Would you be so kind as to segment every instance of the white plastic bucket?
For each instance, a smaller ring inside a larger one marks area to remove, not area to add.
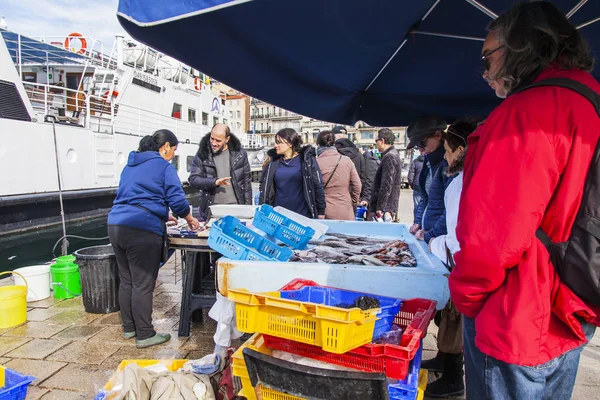
[[[35,265],[37,266],[32,266],[15,269],[14,271],[19,273],[26,279],[28,288],[27,298],[27,302],[39,301],[50,297],[50,288],[51,284],[50,271],[50,265]],[[25,286],[25,283],[21,277],[17,275],[13,275],[13,280],[16,285]]]

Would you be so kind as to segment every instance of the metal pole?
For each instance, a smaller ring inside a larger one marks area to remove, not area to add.
[[[493,19],[497,19],[498,15],[493,12],[492,11],[475,0],[466,0],[467,2],[468,3],[472,5],[480,11],[487,15],[491,18]]]
[[[22,74],[22,66],[21,47],[21,36],[22,35],[18,34],[18,50],[17,54],[19,71],[19,75],[21,80],[23,79]]]
[[[567,18],[571,18],[585,3],[587,3],[588,0],[581,0],[578,4],[574,6],[572,10],[567,13],[566,16]]]
[[[53,133],[54,144],[55,150],[55,156],[57,172],[58,187],[60,207],[60,213],[61,217],[63,234],[62,240],[62,245],[61,249],[62,255],[67,255],[67,249],[69,244],[66,235],[66,227],[64,209],[62,193],[61,172],[60,165],[59,152],[57,144],[57,138],[54,120],[52,121]]]

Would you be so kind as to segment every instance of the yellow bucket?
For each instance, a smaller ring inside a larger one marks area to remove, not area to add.
[[[25,283],[25,286],[12,285],[4,286],[0,286],[0,329],[10,328],[25,323],[27,315],[27,305],[26,298],[28,290],[27,283],[24,277],[19,273],[12,271],[7,272],[0,272],[0,275],[11,274],[15,274],[21,277]]]

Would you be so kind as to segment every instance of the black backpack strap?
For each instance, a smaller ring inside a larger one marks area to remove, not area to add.
[[[586,85],[578,81],[567,78],[550,78],[529,84],[519,88],[513,93],[518,93],[533,88],[537,87],[556,86],[572,90],[584,97],[593,105],[599,117],[600,117],[600,95]],[[536,236],[549,250],[553,257],[556,245],[540,227],[536,231]],[[554,263],[555,267],[558,264]]]
[[[517,89],[514,93],[518,93],[534,87],[556,86],[569,89],[578,93],[587,99],[594,107],[600,117],[600,95],[586,85],[578,81],[566,78],[550,78],[552,79],[547,79],[536,82]]]

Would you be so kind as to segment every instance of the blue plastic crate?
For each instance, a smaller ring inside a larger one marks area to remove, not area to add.
[[[220,219],[213,224],[211,228],[208,240],[208,245],[214,250],[233,260],[277,261],[288,261],[294,253],[289,248],[281,247],[245,226],[236,218],[232,216],[227,216]]]
[[[389,400],[415,400],[418,394],[419,376],[422,360],[422,352],[423,344],[421,339],[419,349],[411,363],[409,373],[404,380],[388,385]]]
[[[264,204],[255,211],[255,215],[252,223],[258,229],[276,238],[282,242],[296,249],[305,249],[315,232],[313,228],[302,225],[283,215],[277,212],[270,205]]]
[[[7,368],[5,370],[5,386],[0,388],[0,400],[24,400],[26,397],[28,385],[36,379],[34,377],[20,374],[17,372]]]
[[[376,298],[379,300],[381,310],[377,315],[378,319],[375,323],[372,340],[376,340],[391,329],[395,316],[400,311],[402,300],[398,299],[371,294],[326,287],[318,286],[306,286],[296,290],[280,291],[281,298],[333,306],[353,304],[358,297],[365,296]]]

